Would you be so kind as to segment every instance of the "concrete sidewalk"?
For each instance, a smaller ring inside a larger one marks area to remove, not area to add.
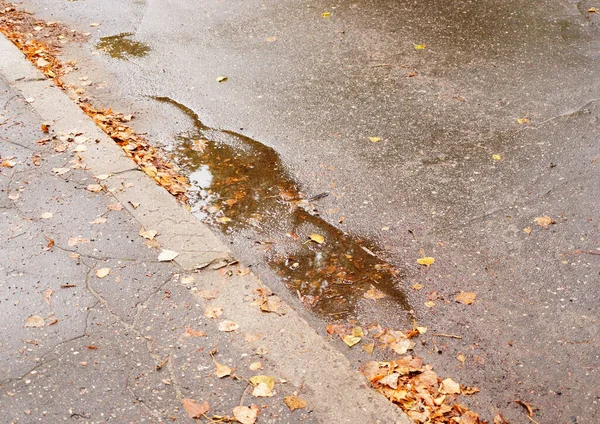
[[[231,259],[229,250],[185,209],[147,176],[58,89],[42,77],[9,42],[0,37],[0,258],[0,422],[61,422],[76,419],[86,422],[185,422],[190,420],[181,400],[188,399],[211,405],[207,416],[234,416],[233,407],[257,405],[261,412],[256,422],[408,423],[402,412],[367,386],[366,381],[350,363],[286,304],[274,313],[261,312],[260,305],[270,293],[257,277]],[[274,376],[274,397],[254,397],[248,380],[255,375]],[[282,398],[295,394],[307,401],[308,407],[291,412]],[[159,255],[163,249],[179,253],[174,261],[160,262]],[[217,377],[216,362],[231,368],[231,376]],[[142,229],[157,231],[157,237],[150,241],[139,234]],[[50,122],[50,134],[40,131],[43,122]]]

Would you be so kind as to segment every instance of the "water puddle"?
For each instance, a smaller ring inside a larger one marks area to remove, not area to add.
[[[147,55],[151,50],[150,46],[145,43],[133,40],[134,33],[122,33],[117,35],[102,37],[96,46],[97,49],[107,52],[111,57],[125,60],[129,57],[142,57]]]
[[[203,125],[194,111],[169,98],[156,96],[155,100],[175,106],[194,123],[194,131],[180,136],[174,159],[190,179],[194,189],[192,193],[192,212],[201,220],[219,228],[223,232],[234,236],[242,233],[264,247],[267,262],[278,274],[290,290],[297,294],[304,304],[321,314],[341,318],[349,316],[367,291],[375,288],[406,310],[410,309],[405,294],[399,288],[400,272],[376,257],[372,250],[373,244],[346,234],[320,217],[318,210],[319,199],[326,194],[310,197],[301,192],[297,183],[286,170],[275,150],[243,135],[230,131],[213,129]],[[310,240],[310,234],[319,234],[325,238],[322,244]]]

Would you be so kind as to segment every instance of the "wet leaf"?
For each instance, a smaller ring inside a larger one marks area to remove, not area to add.
[[[435,261],[435,258],[431,257],[422,257],[417,260],[417,263],[424,266],[428,266],[432,265]]]
[[[252,405],[251,407],[243,406],[238,406],[233,408],[233,413],[236,420],[243,424],[255,424],[258,416],[259,410],[258,406]]]
[[[275,381],[274,377],[265,375],[257,375],[252,377],[251,377],[249,381],[255,387],[262,383],[266,385],[272,391],[275,385]]]
[[[318,244],[320,244],[324,243],[325,240],[324,236],[323,236],[319,234],[313,233],[314,234],[310,234],[309,237],[310,241],[312,241]]]
[[[102,191],[103,188],[102,185],[96,184],[91,184],[86,187],[86,190],[92,192],[96,193]]]
[[[256,397],[272,397],[274,394],[271,389],[266,383],[262,382],[255,387],[254,388],[252,392],[252,395]]]
[[[158,261],[161,262],[166,262],[171,261],[176,258],[179,254],[180,253],[174,251],[163,249],[159,255],[158,257]]]
[[[381,137],[369,137],[369,140],[374,143],[377,143],[381,141],[382,140]]]
[[[427,48],[427,45],[425,44],[414,44],[414,48],[417,50],[423,50]]]
[[[219,217],[215,220],[218,222],[222,224],[227,224],[225,223],[231,222],[232,219],[230,217],[222,216],[224,217]]]
[[[49,219],[53,217],[53,214],[49,212],[45,212],[40,215],[41,220],[42,219]]]
[[[101,268],[97,270],[96,271],[96,276],[101,279],[106,277],[110,272],[110,268],[106,268]]]
[[[476,293],[472,292],[461,292],[455,296],[455,301],[462,304],[469,305],[473,304],[476,298]]]
[[[387,296],[381,291],[376,288],[372,285],[371,284],[371,288],[368,291],[363,294],[363,297],[368,298],[366,299],[378,300],[383,298]]]
[[[228,366],[219,363],[215,361],[214,361],[216,369],[215,373],[219,379],[227,376],[230,376],[234,370],[234,369]]]
[[[220,83],[223,82],[227,81],[228,79],[228,77],[224,76],[218,76],[216,80],[216,81]]]
[[[45,326],[45,322],[43,318],[39,316],[30,316],[25,322],[24,327],[29,328],[38,328],[43,327]]]
[[[461,392],[459,383],[457,383],[453,380],[451,378],[447,378],[442,381],[442,383],[440,389],[440,393],[445,394],[460,394]]]
[[[183,399],[182,404],[184,408],[188,414],[190,418],[196,418],[196,419],[200,418],[210,410],[209,404],[205,401],[201,404],[192,399]]]
[[[236,330],[240,327],[239,326],[238,324],[230,320],[225,320],[218,324],[218,330],[224,332],[231,332]]]
[[[535,218],[535,220],[536,224],[544,228],[546,228],[551,225],[556,223],[555,222],[550,216],[541,216],[543,217],[539,217]]]
[[[361,337],[354,336],[350,335],[345,335],[342,340],[350,347],[351,347],[357,344],[361,341]]]
[[[297,396],[287,396],[285,397],[284,398],[284,402],[288,407],[291,411],[293,411],[297,409],[301,409],[306,408],[307,404],[307,402],[301,398]]]
[[[223,313],[223,309],[220,307],[209,306],[205,308],[204,316],[210,319],[215,319],[220,317]]]
[[[149,240],[153,240],[154,238],[158,233],[156,230],[145,230],[142,228],[141,230],[140,228],[139,235],[142,237]]]

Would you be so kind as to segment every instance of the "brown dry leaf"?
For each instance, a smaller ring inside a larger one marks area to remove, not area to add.
[[[206,337],[206,333],[205,333],[202,331],[197,331],[188,326],[186,329],[186,330],[185,334],[190,336],[193,337]]]
[[[453,380],[451,378],[447,378],[442,381],[440,389],[440,393],[445,394],[460,394],[461,392],[459,383],[457,383]]]
[[[297,409],[302,409],[306,407],[307,406],[307,402],[301,398],[297,396],[287,396],[285,397],[284,398],[284,402],[288,407],[291,411],[293,411]]]
[[[86,190],[91,192],[95,193],[99,192],[103,190],[103,186],[99,184],[91,184],[86,187]]]
[[[155,239],[153,238],[159,233],[155,230],[144,230],[143,228],[139,230],[139,235],[146,239],[151,240]]]
[[[183,399],[182,402],[184,408],[187,412],[190,418],[194,418],[199,419],[210,410],[209,403],[205,401],[201,404],[192,399]]]
[[[230,320],[225,320],[218,324],[218,330],[224,332],[231,332],[236,330],[240,327],[239,326],[238,324]]]
[[[260,308],[261,311],[269,313],[269,312],[278,313],[280,313],[278,311],[282,306],[282,300],[278,297],[274,295],[270,296],[269,296],[261,303]]]
[[[533,417],[534,412],[534,408],[529,404],[523,401],[519,400],[516,400],[513,402],[517,403],[525,408],[526,408],[529,417]]]
[[[462,292],[462,291],[455,296],[455,301],[462,304],[469,305],[473,304],[476,298],[476,293],[472,292]]]
[[[529,235],[530,233],[531,235],[532,229],[531,227],[527,227],[523,229],[523,233],[524,232]]]
[[[252,392],[252,395],[256,397],[272,397],[274,394],[272,390],[266,383],[262,382],[255,387],[254,388]]]
[[[363,294],[363,297],[368,298],[366,299],[378,300],[383,298],[386,297],[385,293],[384,293],[376,288],[372,285],[371,284],[371,288],[368,291]]]
[[[39,316],[30,316],[25,322],[24,327],[29,328],[38,328],[43,327],[45,326],[45,322],[43,318]]]
[[[222,378],[228,376],[230,376],[234,370],[234,369],[228,366],[221,364],[216,361],[214,361],[216,369],[215,372],[218,378]]]
[[[428,266],[432,265],[435,261],[435,258],[431,257],[422,257],[417,260],[417,263],[424,266]]]
[[[253,405],[250,407],[242,406],[238,406],[233,408],[233,413],[236,420],[243,424],[255,424],[259,413],[259,409],[257,405]]]
[[[101,279],[106,277],[110,272],[110,268],[106,267],[105,268],[101,268],[97,270],[96,271],[96,276]]]
[[[210,319],[215,319],[220,317],[223,313],[223,309],[220,307],[209,306],[205,308],[204,316]]]
[[[211,289],[209,290],[202,290],[198,291],[198,295],[205,299],[206,300],[211,300],[216,298],[219,292],[219,291],[215,289]]]
[[[510,424],[510,422],[503,417],[501,413],[498,413],[498,414],[494,416],[493,423],[494,424]]]
[[[11,159],[6,159],[8,160],[4,160],[1,164],[0,167],[4,167],[13,168],[17,163],[16,161]]]
[[[45,246],[43,250],[48,251],[49,251],[54,247],[55,241],[53,239],[47,238],[48,242],[46,246]]]
[[[539,217],[535,218],[535,223],[543,228],[546,228],[551,225],[556,223],[555,222],[550,216],[541,216],[543,217]]]

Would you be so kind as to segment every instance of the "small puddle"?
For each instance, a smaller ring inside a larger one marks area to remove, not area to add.
[[[267,261],[291,290],[299,296],[303,303],[322,315],[344,318],[350,315],[367,290],[375,287],[406,310],[410,309],[404,292],[398,288],[400,277],[399,271],[377,258],[370,248],[375,244],[348,235],[318,216],[318,199],[326,194],[308,197],[300,191],[297,183],[286,170],[275,150],[243,135],[230,131],[213,129],[203,125],[195,112],[183,105],[167,97],[154,97],[157,101],[170,104],[186,115],[194,123],[194,132],[180,135],[174,159],[189,178],[194,188],[192,192],[192,212],[203,221],[217,227],[226,234],[242,233],[265,247]],[[325,240],[321,245],[309,240],[309,234],[321,234]]]
[[[123,33],[111,36],[102,37],[95,47],[98,49],[107,52],[111,57],[119,59],[126,59],[129,57],[142,57],[147,55],[151,50],[150,46],[145,43],[133,40],[134,33]]]

